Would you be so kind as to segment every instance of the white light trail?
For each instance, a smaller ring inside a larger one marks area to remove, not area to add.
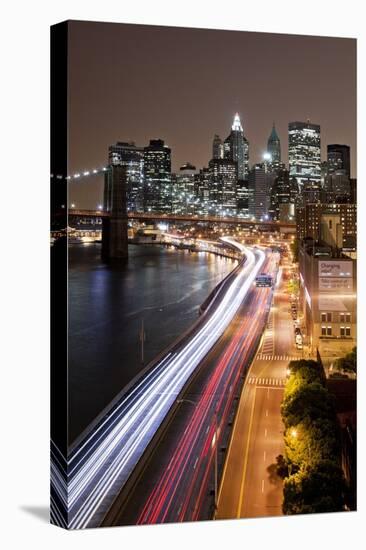
[[[81,447],[72,455],[69,461],[68,508],[71,528],[93,527],[98,525],[135,467],[187,381],[197,367],[229,325],[241,305],[265,259],[265,253],[257,248],[255,252],[229,238],[223,238],[224,242],[236,247],[246,256],[245,264],[237,273],[214,312],[198,330],[192,338],[186,342],[174,354],[170,353],[147,374],[124,398],[121,403],[83,443]],[[55,482],[56,488],[62,494],[64,485],[58,477]]]

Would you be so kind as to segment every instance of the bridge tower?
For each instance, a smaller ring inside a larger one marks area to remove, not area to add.
[[[127,208],[127,199],[126,195],[127,187],[127,175],[125,166],[117,165],[110,165],[105,175],[104,200],[104,210],[110,213],[109,218],[103,218],[102,245],[102,258],[106,260],[120,260],[128,258]]]

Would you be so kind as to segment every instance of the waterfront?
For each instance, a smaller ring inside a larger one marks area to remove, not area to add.
[[[130,245],[128,263],[120,265],[106,265],[100,259],[100,244],[69,245],[69,443],[74,439],[142,368],[139,334],[143,320],[146,337],[144,345],[144,361],[145,365],[180,335],[197,319],[199,307],[219,281],[236,265],[235,261],[200,252],[196,253],[157,246],[140,246]]]

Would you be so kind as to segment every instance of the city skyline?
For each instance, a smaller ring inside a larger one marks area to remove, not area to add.
[[[345,39],[192,29],[130,25],[115,25],[71,22],[69,38],[70,52],[70,141],[69,168],[71,173],[106,164],[108,146],[117,141],[133,141],[140,146],[147,146],[151,139],[163,139],[172,151],[172,169],[175,173],[181,165],[189,161],[199,169],[209,164],[214,133],[224,138],[228,135],[234,115],[238,111],[250,148],[250,166],[261,161],[274,120],[281,143],[282,158],[287,164],[288,122],[307,119],[321,126],[322,140],[322,159],[326,159],[326,146],[330,143],[344,143],[351,147],[351,175],[356,178],[355,122],[356,104],[355,71],[355,40]],[[72,187],[73,201],[85,201],[86,194],[93,205],[99,200],[102,181],[96,178],[86,193],[81,186]],[[230,56],[232,62],[228,64],[225,56]],[[342,64],[342,79],[338,76]],[[126,86],[124,74],[128,74]],[[120,55],[127,50],[129,55]]]
[[[131,155],[136,154],[137,158],[131,164],[130,182],[135,189],[132,193],[135,198],[130,202],[131,198],[130,191],[128,191],[128,200],[129,208],[140,210],[143,208],[142,203],[138,206],[136,193],[142,197],[144,185],[144,170],[143,151],[147,151],[152,143],[161,144],[164,150],[169,151],[169,184],[171,188],[167,195],[173,191],[177,183],[177,176],[181,170],[190,167],[197,172],[210,171],[215,160],[220,159],[225,163],[232,159],[237,166],[238,177],[241,163],[245,162],[247,173],[244,177],[247,183],[252,170],[263,165],[269,167],[271,172],[277,172],[281,166],[289,170],[290,175],[295,176],[301,189],[303,183],[307,181],[315,166],[317,175],[313,174],[310,178],[316,186],[320,184],[321,171],[328,162],[330,175],[333,166],[329,154],[330,150],[348,150],[348,183],[350,176],[350,163],[351,149],[349,145],[343,144],[324,144],[321,138],[322,133],[320,125],[307,121],[294,121],[288,123],[287,144],[287,158],[283,159],[281,155],[281,139],[277,132],[276,125],[274,121],[266,145],[259,162],[250,162],[250,145],[244,133],[239,114],[237,111],[234,116],[229,136],[223,141],[218,133],[213,136],[211,149],[212,153],[205,165],[195,167],[188,161],[173,171],[173,152],[163,140],[159,139],[150,140],[148,145],[138,144],[132,140],[126,141],[117,141],[115,145],[111,144],[108,148],[108,160],[105,165],[119,164],[118,151],[130,151],[122,164],[133,161]],[[89,190],[93,181],[101,177],[106,167],[100,165],[96,169],[89,167],[87,171],[82,171],[68,175],[71,185],[70,204],[74,209],[76,205],[72,189],[79,189],[79,176],[93,176],[88,186]],[[238,134],[238,129],[243,139],[243,147],[248,147],[241,161],[234,159],[237,145],[232,143],[232,136]],[[311,154],[315,156],[308,166],[308,160],[303,157],[302,147],[311,145],[308,139],[313,139],[312,134],[307,135],[315,130],[317,138]],[[305,179],[301,179],[300,174],[296,174],[292,166],[294,162],[300,164],[297,168],[302,172],[304,170]],[[237,177],[236,187],[240,190],[239,180],[243,178]],[[104,183],[102,180],[99,192],[101,197]],[[98,209],[102,208],[101,201],[98,197]],[[328,185],[325,180],[321,185],[325,189]],[[324,148],[326,152],[326,158],[321,154]],[[298,135],[294,140],[294,128]],[[179,192],[177,186],[175,193]],[[338,159],[338,163],[344,162]],[[345,193],[351,193],[348,189]],[[170,200],[170,209],[172,205]]]

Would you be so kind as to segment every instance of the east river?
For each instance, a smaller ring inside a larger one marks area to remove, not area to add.
[[[129,245],[129,260],[121,265],[107,265],[100,260],[100,244],[76,244],[69,246],[69,358],[68,370],[69,390],[69,442],[73,441],[143,367],[141,359],[141,346],[139,335],[143,323],[145,333],[144,350],[144,366],[170,344],[197,319],[199,307],[219,281],[235,267],[235,261],[206,253],[167,249],[157,245]]]

